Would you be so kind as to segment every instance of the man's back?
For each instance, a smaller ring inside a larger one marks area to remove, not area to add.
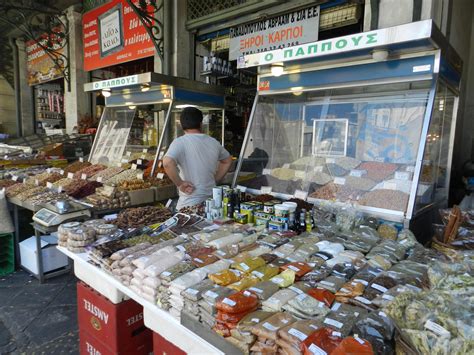
[[[171,144],[166,156],[173,159],[177,164],[180,170],[180,175],[183,180],[191,182],[195,188],[194,192],[190,196],[180,192],[180,200],[178,208],[190,205],[195,205],[205,200],[208,196],[212,194],[212,188],[216,185],[215,177],[218,161],[228,158],[230,154],[220,145],[218,141],[205,134],[199,133],[194,134],[186,134],[174,140]]]

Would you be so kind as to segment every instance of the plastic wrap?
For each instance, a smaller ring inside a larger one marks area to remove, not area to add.
[[[313,297],[305,293],[303,293],[289,300],[283,307],[283,309],[299,318],[306,319],[321,317],[325,316],[330,310],[324,303],[317,300]]]
[[[310,335],[303,341],[301,345],[301,349],[305,355],[314,355],[331,354],[338,346],[342,341],[342,337],[338,332],[326,327],[323,327],[318,329]]]
[[[296,275],[294,271],[288,269],[270,279],[270,281],[275,283],[280,286],[278,287],[284,288],[289,286],[294,283]]]
[[[370,342],[361,338],[357,337],[348,337],[343,339],[341,343],[338,345],[336,349],[331,352],[331,355],[344,355],[348,354],[367,355],[371,355],[375,353]]]
[[[297,296],[299,294],[296,292],[288,289],[284,289],[277,292],[270,297],[266,300],[262,302],[262,309],[265,311],[277,312],[282,310],[283,305],[284,305],[291,299]]]
[[[257,296],[259,299],[263,301],[268,299],[269,298],[279,290],[279,286],[276,284],[270,281],[262,281],[248,288],[248,290],[254,292]]]
[[[227,313],[238,313],[247,312],[251,309],[253,309],[260,303],[255,293],[248,291],[240,291],[232,294],[220,300],[216,303],[216,307],[219,311]]]
[[[259,278],[260,280],[265,281],[269,280],[273,277],[276,276],[279,272],[279,268],[274,266],[266,265],[256,269],[251,272],[251,275]]]
[[[271,339],[276,341],[278,336],[277,333],[282,328],[294,323],[295,319],[294,317],[287,313],[278,312],[280,313],[276,313],[265,320],[252,327],[251,332],[259,337],[266,339]]]
[[[208,275],[209,279],[211,279],[215,284],[223,286],[226,286],[232,283],[238,282],[241,278],[242,277],[242,273],[237,270],[233,270],[227,269],[217,273]]]
[[[346,281],[344,278],[337,276],[329,276],[323,280],[319,281],[317,285],[320,289],[321,288],[325,289],[333,293],[335,293],[343,286]]]
[[[254,276],[248,276],[243,278],[239,281],[228,285],[227,287],[236,291],[241,291],[249,288],[255,285],[259,282],[260,282],[260,279]]]
[[[243,273],[249,273],[256,269],[260,267],[265,266],[265,261],[263,258],[256,256],[258,257],[251,257],[244,260],[244,261],[232,264],[231,267],[238,270]]]

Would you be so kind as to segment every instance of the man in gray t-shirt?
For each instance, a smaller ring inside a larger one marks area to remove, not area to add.
[[[163,159],[163,165],[166,172],[169,177],[178,188],[180,196],[177,207],[178,210],[184,207],[197,205],[212,196],[212,188],[222,179],[228,171],[232,163],[232,159],[228,151],[221,146],[218,141],[201,132],[201,126],[203,117],[201,111],[193,107],[187,107],[181,112],[180,122],[185,134],[173,141]]]

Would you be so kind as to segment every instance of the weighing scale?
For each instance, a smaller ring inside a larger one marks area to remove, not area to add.
[[[91,217],[88,207],[84,205],[77,202],[71,201],[62,201],[58,201],[44,204],[44,207],[37,212],[33,216],[33,220],[40,225],[46,227],[50,227],[57,226],[65,222],[77,219],[81,217]]]

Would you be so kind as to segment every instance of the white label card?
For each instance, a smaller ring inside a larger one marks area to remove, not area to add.
[[[165,207],[168,208],[169,208],[172,202],[172,199],[169,199],[166,204]]]
[[[384,189],[393,190],[397,190],[397,184],[393,182],[384,182],[383,187]]]
[[[314,172],[318,173],[323,172],[324,167],[322,166],[317,166],[315,167],[314,168]]]
[[[97,180],[97,182],[102,183],[103,179],[103,177],[98,177]]]
[[[122,163],[120,161],[118,164],[117,162],[117,167],[122,167]]]
[[[40,185],[40,183],[38,179],[35,179],[35,185],[38,186]]]
[[[362,177],[367,174],[367,171],[366,170],[352,169],[350,173],[350,176],[357,177]]]
[[[262,194],[270,194],[272,191],[272,187],[270,186],[262,186],[260,190]]]
[[[67,174],[67,178],[69,179],[73,179],[74,178],[74,174],[70,172],[70,173]]]
[[[286,163],[285,165],[284,163],[282,167],[286,169],[289,169],[290,168],[290,164]]]
[[[335,178],[334,179],[334,184],[343,185],[345,185],[346,181],[345,178],[337,177]]]
[[[326,318],[324,321],[325,324],[331,325],[339,329],[343,327],[343,323],[337,321],[330,318]]]
[[[60,192],[61,194],[63,187],[62,186],[59,186],[57,190],[59,194]]]
[[[86,180],[87,179],[87,175],[85,174],[81,174],[81,178],[82,180]]]
[[[137,170],[137,164],[132,164],[131,169],[132,170]]]
[[[64,170],[60,170],[59,173],[62,175],[64,175]]]
[[[424,326],[427,329],[441,336],[446,336],[450,337],[451,335],[451,333],[443,327],[440,325],[431,321],[432,320],[427,320]]]
[[[327,355],[327,352],[322,349],[315,344],[311,344],[308,348],[309,351],[314,355]]]
[[[223,298],[225,299],[221,302],[228,305],[232,307],[236,305],[236,302],[228,298]]]
[[[131,151],[127,151],[126,154],[127,157],[130,157],[131,155]]]
[[[157,176],[157,178],[161,180],[162,179],[164,178],[164,173],[158,173]]]
[[[406,172],[402,172],[399,171],[395,172],[395,179],[399,180],[410,181],[411,179],[411,173],[407,171]]]
[[[308,192],[307,192],[300,190],[295,190],[294,197],[295,198],[303,200],[306,200],[308,196]]]
[[[292,328],[287,332],[290,334],[296,337],[302,341],[304,341],[307,337],[307,335],[298,330],[294,328]]]
[[[19,177],[15,175],[15,176],[12,177],[13,182],[14,181],[18,181]]]
[[[245,193],[247,189],[247,187],[239,185],[238,184],[236,188],[240,191],[240,192]]]
[[[138,173],[137,175],[137,179],[142,180],[144,179],[143,173]]]
[[[53,188],[53,184],[51,182],[47,182],[46,185],[47,188],[49,189]]]
[[[141,151],[146,154],[148,151],[148,150],[149,149],[145,148]]]
[[[84,162],[84,158],[82,157],[80,157],[79,160],[79,162]]]
[[[265,175],[270,175],[272,170],[270,169],[263,169],[262,174]]]
[[[407,166],[406,169],[407,173],[408,172],[414,173],[415,171],[415,166]]]
[[[137,165],[142,165],[143,164],[142,159],[137,159]]]
[[[129,160],[125,158],[124,157],[121,161],[121,163],[125,163],[124,164],[128,163]]]

